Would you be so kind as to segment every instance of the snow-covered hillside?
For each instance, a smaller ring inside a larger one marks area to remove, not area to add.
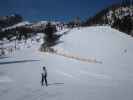
[[[12,30],[18,28],[24,27],[34,29],[44,29],[45,28],[47,23],[48,23],[48,21],[44,21],[32,22],[27,21],[24,21],[20,22],[16,24],[0,29],[3,31]],[[62,23],[61,22],[53,21],[51,21],[52,26],[53,25],[57,25]]]
[[[111,27],[116,29],[127,34],[132,36],[133,32],[133,23],[132,25],[133,21],[133,6],[129,4],[115,4],[106,8],[105,8],[92,17],[91,17],[83,23],[83,26],[90,26],[95,25],[93,26],[100,25],[107,25],[111,26]]]
[[[31,23],[27,21],[22,21],[24,22],[21,22],[17,24],[7,27],[2,29],[2,31],[14,29],[18,27],[22,27],[27,25],[31,25]]]
[[[63,42],[53,47],[55,49],[59,52],[70,55],[75,55],[79,57],[91,59],[95,59],[103,63],[91,63],[69,58],[63,56],[50,53],[40,52],[39,50],[41,43],[33,42],[33,46],[30,48],[24,48],[20,50],[15,52],[11,55],[0,59],[0,100],[132,100],[133,98],[133,65],[133,39],[129,36],[125,34],[113,29],[109,27],[101,27],[99,26],[95,27],[89,27],[77,29],[77,28],[71,30],[65,35],[60,38]],[[49,87],[41,87],[40,83],[41,77],[42,66],[46,66],[48,73],[48,79]]]
[[[109,10],[106,14],[107,19],[109,23],[108,24],[112,25],[115,21],[114,16],[119,19],[121,20],[122,18],[129,15],[129,16],[133,16],[133,6],[124,6],[126,7],[122,6],[120,7],[116,8],[118,9],[113,10]],[[104,17],[105,17],[105,16],[104,15]]]

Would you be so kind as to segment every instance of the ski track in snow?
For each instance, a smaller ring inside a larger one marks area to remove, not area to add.
[[[98,74],[85,71],[80,71],[80,74],[85,74],[83,75],[91,76],[97,79],[110,79],[108,80],[113,79],[111,77],[103,74]]]
[[[14,81],[10,78],[11,77],[6,76],[0,76],[0,83],[9,83]]]
[[[56,72],[60,74],[69,78],[76,79],[77,81],[77,78],[70,74],[59,70],[56,70]]]

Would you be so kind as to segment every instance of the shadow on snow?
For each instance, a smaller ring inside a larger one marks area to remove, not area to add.
[[[0,56],[0,59],[4,59],[9,57],[4,57]]]
[[[57,86],[64,85],[64,83],[60,83],[54,82],[56,83],[49,83],[48,86],[51,86],[56,85]]]
[[[37,61],[41,61],[39,60],[18,60],[16,61],[10,61],[4,62],[0,62],[0,65],[10,64],[21,63],[25,63]]]

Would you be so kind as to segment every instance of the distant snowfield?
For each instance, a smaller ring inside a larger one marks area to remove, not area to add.
[[[132,62],[133,56],[133,38],[125,34],[115,30],[108,27],[96,26],[98,27],[89,27],[77,29],[76,28],[69,31],[69,33],[60,38],[63,42],[59,44],[54,47],[56,49],[60,52],[63,52],[85,58],[98,59],[96,60],[102,61],[102,64],[96,63],[92,63],[84,62],[66,57],[54,54],[46,53],[39,51],[40,43],[35,43],[29,48],[24,48],[15,52],[7,58],[0,59],[0,100],[133,100],[133,60]],[[41,79],[42,66],[46,66],[48,73],[48,79],[49,87],[41,87],[40,81]]]

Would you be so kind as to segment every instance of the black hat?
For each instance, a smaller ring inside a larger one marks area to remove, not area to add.
[[[44,65],[43,67],[44,71],[46,68]]]

